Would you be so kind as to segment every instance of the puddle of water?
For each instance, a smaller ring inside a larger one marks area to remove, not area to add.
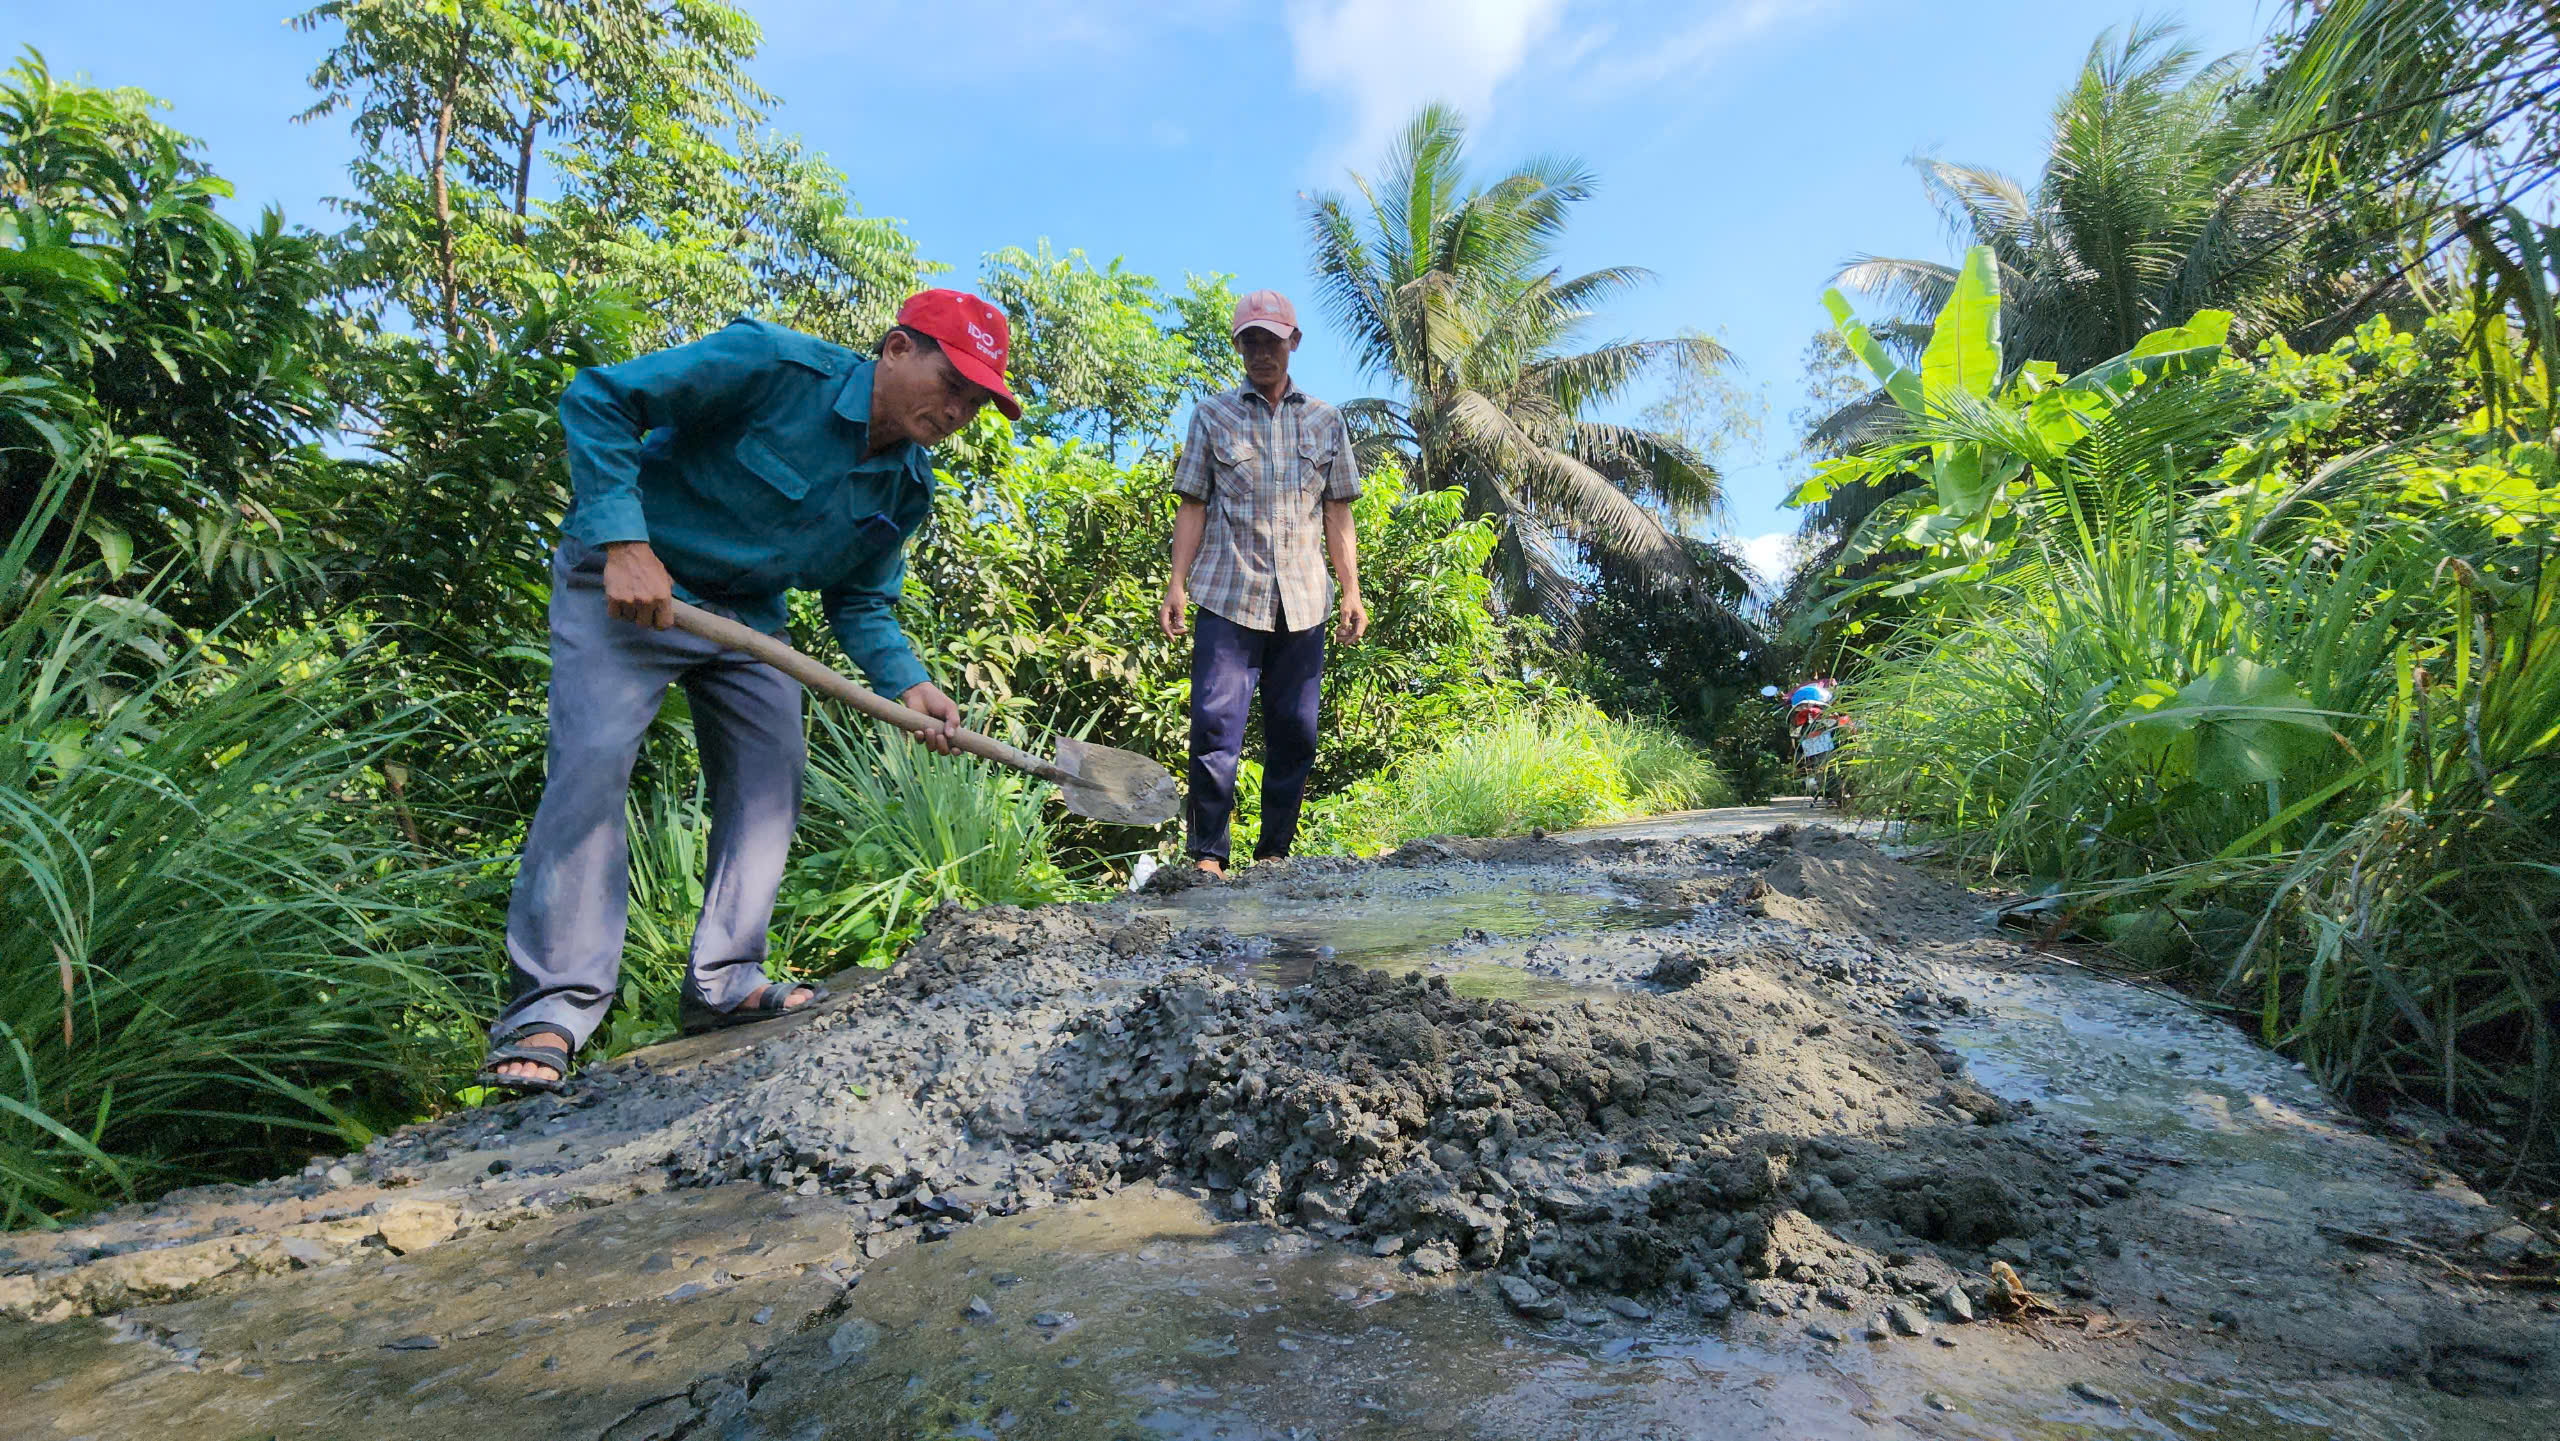
[[[2339,1173],[2339,1147],[2373,1144],[2338,1116],[2333,1105],[2305,1074],[2221,1023],[2133,987],[2084,975],[2026,975],[2004,977],[1969,1022],[1949,1025],[1943,1038],[1965,1055],[1975,1081],[2004,1096],[2033,1099],[2039,1107],[2116,1138],[2150,1140],[2187,1157],[2275,1170],[2302,1184],[2325,1185]]]
[[[1267,984],[1284,987],[1308,982],[1319,960],[1333,959],[1384,970],[1426,969],[1446,977],[1457,993],[1517,1000],[1550,1000],[1587,994],[1587,989],[1490,958],[1471,960],[1466,953],[1477,945],[1494,950],[1588,934],[1660,929],[1690,919],[1695,908],[1643,901],[1605,888],[1524,890],[1518,876],[1488,876],[1481,883],[1416,892],[1354,889],[1305,898],[1203,888],[1164,899],[1143,912],[1166,917],[1179,928],[1220,926],[1246,939],[1248,949],[1235,970]]]
[[[1676,1322],[1533,1326],[1506,1312],[1485,1288],[1417,1278],[1360,1252],[1212,1221],[1194,1201],[1140,1189],[1107,1200],[981,1225],[941,1243],[904,1249],[875,1266],[851,1298],[851,1315],[881,1328],[878,1344],[855,1363],[808,1376],[784,1368],[756,1405],[758,1436],[999,1436],[1217,1438],[1635,1438],[1702,1436],[1820,1441],[1885,1434],[2009,1441],[2188,1439],[2196,1441],[2288,1441],[2423,1433],[2339,1385],[2274,1383],[2198,1370],[2172,1377],[2055,1354],[2029,1337],[1984,1326],[1953,1331],[1954,1349],[1898,1341],[1809,1349],[1802,1337],[1744,1317],[1724,1336]],[[2122,1405],[2075,1395],[2069,1382],[2087,1377]],[[964,1319],[972,1296],[991,1303],[992,1321]]]

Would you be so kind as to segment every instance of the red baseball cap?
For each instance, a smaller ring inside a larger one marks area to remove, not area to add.
[[[896,322],[936,339],[956,370],[964,377],[989,391],[997,408],[1010,420],[1019,420],[1023,408],[1004,380],[1010,334],[1005,312],[974,294],[950,289],[929,289],[911,296],[900,308]]]

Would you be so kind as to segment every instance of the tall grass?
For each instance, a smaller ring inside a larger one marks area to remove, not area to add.
[[[452,879],[424,872],[381,803],[375,760],[432,721],[424,708],[369,690],[361,653],[339,635],[273,635],[250,647],[222,633],[186,636],[140,600],[99,594],[31,564],[38,517],[0,560],[0,947],[0,1224],[26,1225],[202,1178],[256,1174],[321,1145],[358,1146],[376,1126],[408,1118],[424,1099],[416,1083],[470,1024],[445,968],[453,959],[443,906]]]
[[[806,972],[850,963],[885,964],[930,909],[941,902],[1032,905],[1076,897],[1082,890],[1051,857],[1056,823],[1046,786],[1013,771],[967,755],[940,756],[901,736],[820,710],[814,714],[808,786],[796,858],[781,908],[779,962]]]
[[[692,936],[704,901],[709,818],[699,777],[686,784],[635,785],[625,804],[629,843],[629,903],[621,976],[615,1005],[591,1042],[602,1056],[612,1056],[666,1039],[677,1033],[679,1003],[689,963]]]
[[[2431,513],[2372,503],[2285,529],[2256,516],[2173,510],[2165,494],[2152,504],[2109,507],[2100,525],[2050,525],[2031,561],[1988,583],[1855,685],[1850,704],[1867,729],[1852,759],[1865,794],[1947,839],[1960,855],[2069,893],[2080,925],[2156,963],[2179,965],[2237,1004],[2267,1042],[2293,1051],[2333,1087],[2360,1100],[2399,1094],[2493,1123],[2530,1149],[2560,1142],[2560,760],[2560,634],[2550,553],[2482,529],[2454,505]]]
[[[1308,828],[1316,847],[1368,852],[1427,835],[1506,836],[1724,803],[1732,797],[1730,788],[1709,760],[1672,731],[1649,722],[1617,721],[1581,706],[1547,712],[1519,711],[1457,734],[1315,809]]]
[[[2272,895],[2266,917],[2227,967],[2225,985],[2257,991],[2264,1026],[2336,1086],[2398,1090],[2455,1114],[2483,1117],[2520,1141],[2515,1165],[2550,1168],[2560,1148],[2560,569],[2548,549],[2533,557],[2527,583],[2498,593],[2467,572],[2456,583],[2447,645],[2426,668],[2404,650],[2381,721],[2388,740],[2352,777],[2359,805],[2289,857],[2274,857],[2245,875]]]
[[[2423,537],[2388,529],[2322,564],[2259,549],[2244,529],[2213,544],[2195,543],[2163,504],[2123,508],[2109,525],[2045,547],[2034,563],[1983,583],[1954,614],[1858,682],[1852,707],[1864,730],[1849,756],[1861,789],[1921,823],[1942,827],[1989,868],[2041,877],[2130,877],[2217,852],[2247,834],[2262,853],[2303,837],[2317,820],[2307,812],[2257,835],[2293,801],[2326,788],[2372,746],[2397,647],[2438,621],[2441,603],[2425,584],[2397,584],[2426,560]],[[2175,695],[2216,674],[2255,678],[2262,690],[2182,732],[2160,722]],[[2280,775],[2249,783],[2213,753],[2253,744],[2281,762]]]
[[[1737,791],[1712,760],[1675,730],[1653,721],[1601,719],[1595,726],[1598,741],[1620,771],[1633,815],[1649,815],[1733,804]]]

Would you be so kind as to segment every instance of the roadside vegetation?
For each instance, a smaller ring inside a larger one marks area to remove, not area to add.
[[[1318,806],[1306,824],[1320,848],[1365,855],[1429,835],[1510,836],[1726,804],[1735,796],[1723,776],[1692,743],[1654,722],[1618,722],[1584,705],[1541,713],[1526,710],[1455,734]]]
[[[2182,976],[2352,1101],[2463,1128],[2497,1181],[2560,1158],[2560,532],[2560,468],[2555,468],[2553,229],[2537,218],[2559,155],[2534,86],[2556,58],[2547,18],[2518,6],[2374,2],[2304,9],[2269,73],[2186,55],[2166,31],[2101,42],[2056,112],[2051,166],[2032,187],[1982,172],[1931,166],[1932,189],[1979,241],[1957,266],[1861,261],[1842,276],[1887,305],[1870,321],[1834,292],[1839,339],[1870,368],[1875,388],[1816,429],[1831,454],[1800,490],[1816,558],[1795,576],[1791,637],[1840,670],[1861,735],[1849,757],[1862,798],[2039,898],[2022,916],[2044,933],[2111,942],[2133,962]],[[2135,306],[2092,332],[2057,317],[2108,318],[2081,293],[2110,263]],[[2054,251],[2103,259],[2058,285]],[[2090,187],[2121,182],[2145,204],[2092,201]],[[2447,55],[2473,72],[2446,91]]]
[[[1557,266],[1593,178],[1577,163],[1482,164],[1453,111],[1427,108],[1379,162],[1305,204],[1313,293],[1366,366],[1371,393],[1349,407],[1369,479],[1359,511],[1371,638],[1333,654],[1306,848],[1369,852],[1430,832],[1516,833],[1761,797],[1789,783],[1768,683],[1838,673],[1860,797],[2036,899],[2025,918],[2181,978],[2361,1105],[2432,1113],[2520,1168],[2560,1156],[2560,599],[2552,180],[2560,165],[2546,94],[2560,35],[2522,0],[2343,0],[2285,11],[2265,56],[2197,56],[2166,26],[2097,38],[2032,178],[1931,162],[1916,196],[1951,221],[1954,255],[1849,259],[1806,360],[1802,560],[1771,607],[1716,540],[1719,444],[1757,421],[1719,409],[1726,361],[1711,327],[1628,314],[1641,271]],[[543,776],[547,534],[567,495],[554,404],[575,369],[692,337],[745,309],[860,348],[935,265],[816,151],[769,126],[750,20],[715,0],[428,8],[332,2],[309,11],[314,123],[346,124],[366,143],[331,217],[239,216],[218,168],[146,95],[60,80],[30,53],[0,83],[0,1212],[34,1225],[197,1180],[262,1173],[454,1103],[504,979],[499,938],[515,856]],[[983,726],[1035,744],[1059,730],[1181,762],[1187,650],[1156,633],[1174,452],[1190,400],[1236,378],[1222,323],[1236,288],[1209,255],[1177,285],[1026,236],[957,269],[1010,312],[1027,417],[982,421],[946,446],[936,516],[913,549],[904,617],[928,664]],[[921,752],[820,710],[804,823],[776,922],[777,974],[886,963],[934,906],[1099,896],[1171,838],[1079,822],[1019,777]],[[697,899],[705,822],[682,696],[672,695],[634,775],[631,960],[606,1051],[665,1035]]]

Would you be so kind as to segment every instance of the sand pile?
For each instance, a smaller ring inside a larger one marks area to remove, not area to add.
[[[1828,1286],[1935,1293],[2002,1242],[2013,1256],[2081,1232],[2070,1179],[1912,1018],[1938,1007],[1899,967],[1884,934],[1910,935],[1958,903],[1862,846],[1807,834],[1742,846],[1697,842],[1566,847],[1547,841],[1421,843],[1383,867],[1346,861],[1295,863],[1244,883],[1304,907],[1343,885],[1447,887],[1446,866],[1498,889],[1509,867],[1588,868],[1822,909],[1828,930],[1708,906],[1694,925],[1615,947],[1572,941],[1533,944],[1586,999],[1507,1000],[1459,996],[1444,980],[1320,960],[1307,984],[1280,989],[1241,973],[1268,942],[1213,927],[1186,929],[1137,903],[942,912],[885,978],[713,1062],[599,1067],[582,1076],[578,1097],[470,1112],[377,1141],[366,1167],[392,1187],[414,1184],[491,1154],[471,1204],[575,1205],[665,1186],[745,1181],[853,1202],[864,1255],[966,1224],[1148,1180],[1204,1189],[1228,1216],[1302,1227],[1409,1259],[1415,1269],[1500,1268],[1545,1305],[1555,1285],[1691,1293],[1699,1309],[1798,1301]]]
[[[1756,913],[1793,922],[1819,932],[1855,933],[1887,944],[1974,934],[1981,906],[1959,888],[1891,860],[1869,843],[1822,828],[1780,827],[1761,842],[1752,859],[1762,860],[1742,897]]]

